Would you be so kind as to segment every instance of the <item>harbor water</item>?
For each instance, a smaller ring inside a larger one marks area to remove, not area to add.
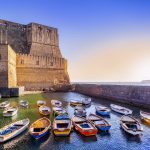
[[[71,132],[70,136],[66,137],[58,137],[54,136],[52,130],[51,130],[49,134],[42,138],[38,140],[33,139],[29,134],[27,129],[20,135],[4,143],[0,143],[0,150],[8,149],[21,150],[78,150],[150,150],[150,126],[141,121],[139,115],[139,110],[145,110],[140,108],[124,104],[116,103],[108,100],[92,98],[92,105],[85,110],[87,110],[87,114],[91,113],[95,113],[95,106],[101,104],[109,107],[110,104],[113,103],[121,105],[129,108],[133,110],[134,117],[138,119],[142,124],[144,131],[142,135],[138,136],[134,136],[130,135],[125,132],[120,128],[120,124],[119,122],[121,115],[114,112],[111,112],[110,118],[106,118],[111,125],[111,129],[110,129],[109,133],[99,132],[96,136],[88,137],[84,137],[74,130]],[[12,106],[18,106],[19,110],[17,115],[10,118],[4,118],[2,115],[2,110],[0,110],[0,127],[1,127],[15,121],[26,118],[30,118],[30,124],[39,118],[43,116],[39,114],[38,108],[36,104],[37,100],[45,100],[48,106],[52,107],[51,106],[50,100],[57,99],[63,102],[63,106],[67,109],[70,117],[72,117],[74,112],[74,108],[70,106],[69,102],[71,99],[78,100],[82,98],[87,97],[81,94],[70,92],[66,93],[47,93],[33,94],[25,95],[21,97],[17,98],[1,99],[1,101],[9,100]],[[19,108],[19,100],[23,100],[29,100],[29,108]],[[51,113],[50,119],[53,120],[53,116]],[[146,110],[150,112],[150,110]]]

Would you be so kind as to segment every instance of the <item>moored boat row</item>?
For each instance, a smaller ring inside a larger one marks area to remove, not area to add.
[[[73,117],[69,117],[67,110],[63,108],[62,103],[61,101],[56,100],[52,100],[51,103],[52,108],[46,106],[46,101],[40,100],[40,104],[39,106],[38,100],[37,104],[39,107],[39,113],[44,116],[48,116],[48,117],[44,117],[39,119],[32,123],[30,127],[29,128],[29,132],[32,137],[36,139],[38,139],[44,136],[48,133],[51,128],[55,136],[69,136],[73,128],[82,135],[87,136],[93,136],[98,134],[98,131],[103,132],[108,132],[111,128],[111,126],[109,122],[103,117],[110,115],[111,112],[109,108],[101,105],[95,107],[95,114],[91,113],[87,115],[86,109],[87,108],[83,106],[83,104],[74,108],[74,115]],[[112,110],[120,114],[123,114],[120,119],[120,125],[124,131],[128,133],[133,135],[137,135],[142,134],[143,130],[141,123],[131,115],[133,111],[129,109],[124,107],[112,104],[110,106]],[[3,142],[8,140],[20,134],[26,129],[27,129],[30,121],[29,119],[24,119],[19,121],[18,121],[6,126],[1,129],[0,130],[0,142]],[[8,107],[4,110],[7,117],[8,113],[11,116],[15,115],[17,109],[18,112],[18,107]],[[150,119],[150,114],[142,111],[140,113],[141,119],[149,123]],[[51,114],[55,115],[53,116],[54,120],[50,121],[48,114],[49,116]]]

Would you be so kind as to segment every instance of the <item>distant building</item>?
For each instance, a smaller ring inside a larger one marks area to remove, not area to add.
[[[67,70],[67,59],[63,58],[59,48],[58,35],[58,29],[35,23],[31,23],[27,25],[24,25],[3,20],[0,20],[0,88],[13,88],[21,86],[24,86],[25,90],[37,90],[50,89],[54,85],[59,85],[69,84],[69,78]]]

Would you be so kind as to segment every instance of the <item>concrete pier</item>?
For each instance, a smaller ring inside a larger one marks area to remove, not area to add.
[[[99,98],[103,98],[119,102],[131,104],[137,106],[143,107],[146,108],[150,108],[150,86],[148,85],[139,84],[135,85],[131,85],[125,84],[127,85],[117,84],[105,84],[101,83],[103,84],[74,84],[74,91],[83,94]]]
[[[6,97],[17,97],[24,94],[24,87],[18,87],[10,88],[4,87],[0,87],[0,93],[1,97],[5,98]]]

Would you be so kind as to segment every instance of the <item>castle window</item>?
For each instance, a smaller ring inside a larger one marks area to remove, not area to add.
[[[36,61],[36,65],[39,65],[39,61]]]
[[[53,62],[51,62],[50,65],[53,66]]]
[[[0,56],[0,61],[2,58],[1,57],[1,53]]]
[[[22,58],[21,60],[21,64],[24,64],[24,60]]]

